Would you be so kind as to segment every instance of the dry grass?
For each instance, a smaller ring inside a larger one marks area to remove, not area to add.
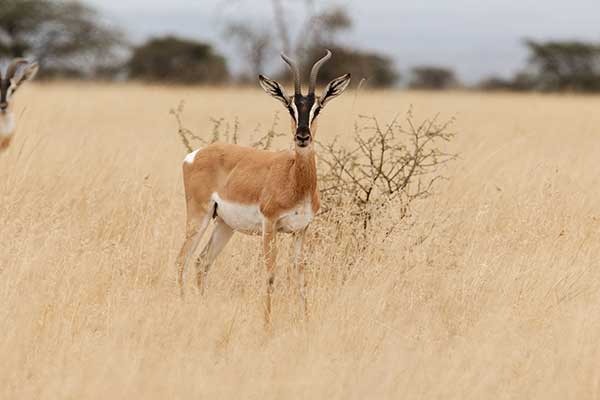
[[[385,241],[372,231],[366,252],[353,248],[351,223],[335,233],[324,219],[313,224],[309,269],[311,321],[297,321],[299,305],[286,284],[287,252],[282,250],[272,336],[263,332],[260,306],[264,277],[256,238],[237,236],[211,271],[206,297],[189,296],[182,302],[175,291],[173,262],[182,238],[185,212],[179,166],[184,155],[168,110],[182,98],[188,101],[186,121],[198,131],[210,117],[239,118],[243,133],[269,124],[278,105],[259,91],[212,90],[141,87],[56,85],[28,87],[21,95],[19,106],[27,108],[12,148],[0,156],[0,382],[1,399],[200,398],[291,399],[437,398],[450,399],[513,398],[530,399],[600,398],[600,140],[600,98],[563,96],[400,93],[363,93],[354,107],[351,95],[337,101],[322,115],[321,136],[351,132],[354,113],[373,114],[384,120],[414,104],[417,116],[457,116],[456,130],[461,133],[453,144],[462,156],[445,174],[452,179],[439,187],[439,194],[417,205],[413,225]],[[397,218],[393,209],[372,224],[383,227]]]

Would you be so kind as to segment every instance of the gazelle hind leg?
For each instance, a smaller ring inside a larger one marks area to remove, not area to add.
[[[221,252],[225,247],[233,235],[234,231],[221,219],[217,218],[213,232],[209,241],[201,253],[196,263],[197,285],[200,293],[204,293],[206,277],[211,266]]]
[[[177,278],[181,296],[183,296],[184,288],[184,276],[185,270],[189,262],[191,256],[197,248],[210,222],[211,216],[210,212],[205,212],[202,214],[192,215],[188,215],[188,219],[186,231],[186,237],[176,261],[178,275]],[[210,206],[209,210],[213,208]]]

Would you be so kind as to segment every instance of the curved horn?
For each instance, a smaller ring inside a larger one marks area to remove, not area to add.
[[[323,64],[324,64],[331,58],[332,54],[330,50],[327,50],[327,54],[325,56],[315,63],[311,71],[309,85],[309,94],[314,94],[316,89],[317,79],[319,71]]]
[[[301,94],[301,89],[300,72],[297,64],[283,53],[281,53],[281,56],[284,61],[290,68],[293,74],[295,95],[296,94]]]
[[[22,58],[17,58],[8,66],[5,79],[8,80],[13,79],[18,70],[21,65],[25,65],[28,64],[28,61]]]

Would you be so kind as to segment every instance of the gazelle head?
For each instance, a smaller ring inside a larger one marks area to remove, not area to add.
[[[292,128],[294,135],[296,146],[302,148],[310,146],[313,140],[313,136],[316,132],[316,121],[322,110],[329,101],[338,96],[348,87],[351,79],[351,75],[347,74],[332,80],[326,87],[320,97],[316,96],[315,92],[319,70],[332,56],[331,52],[327,49],[327,54],[314,64],[310,75],[309,86],[309,90],[306,96],[302,94],[300,71],[297,64],[284,54],[281,55],[283,60],[290,68],[293,74],[294,82],[294,96],[287,96],[284,89],[281,84],[262,75],[259,76],[260,83],[263,89],[271,96],[282,102],[291,115],[292,121]]]
[[[17,59],[8,65],[4,78],[0,70],[0,151],[8,147],[9,144],[16,128],[12,108],[12,100],[15,93],[22,83],[35,77],[39,67],[37,63],[30,63],[23,59]]]

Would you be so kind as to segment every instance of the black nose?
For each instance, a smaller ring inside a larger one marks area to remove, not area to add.
[[[311,139],[311,135],[310,130],[309,128],[299,127],[296,132],[296,143],[301,147],[305,147],[310,143]]]
[[[7,109],[8,108],[8,104],[7,102],[3,102],[1,103],[0,104],[0,110],[4,110],[3,111]]]

